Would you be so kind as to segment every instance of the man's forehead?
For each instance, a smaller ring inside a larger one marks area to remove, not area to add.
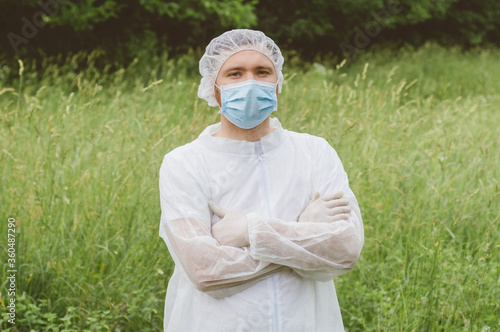
[[[272,69],[274,70],[274,65],[270,59],[265,55],[257,51],[251,50],[245,50],[236,53],[230,56],[225,62],[221,68],[222,70],[226,70],[229,68],[243,68],[252,67]]]

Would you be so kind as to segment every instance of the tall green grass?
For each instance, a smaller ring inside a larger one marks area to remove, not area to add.
[[[337,291],[347,331],[484,331],[500,329],[500,271],[499,200],[500,50],[481,50],[466,52],[429,45],[419,49],[364,54],[354,63],[315,64],[285,69],[285,83],[276,114],[285,128],[325,137],[340,155],[362,209],[365,226],[365,247],[355,270],[336,279]],[[218,121],[217,112],[197,97],[197,56],[191,55],[174,61],[166,57],[134,62],[127,68],[97,70],[93,64],[99,53],[76,55],[63,60],[46,59],[41,70],[33,71],[33,64],[24,63],[24,71],[1,64],[0,81],[1,198],[0,209],[2,215],[0,249],[5,262],[7,245],[7,217],[17,218],[17,330],[161,331],[165,292],[173,265],[165,245],[158,235],[160,212],[157,175],[163,155],[175,147],[192,141],[206,126]],[[7,301],[6,267],[2,272],[1,306]],[[4,315],[0,320],[2,330],[14,331]]]

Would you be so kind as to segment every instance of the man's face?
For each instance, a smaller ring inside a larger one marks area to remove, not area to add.
[[[244,51],[241,51],[228,58],[219,71],[216,81],[216,85],[220,86],[238,83],[248,80],[256,80],[276,84],[278,79],[274,66],[268,57],[259,52],[251,50]],[[215,95],[217,101],[221,106],[220,94],[220,90],[216,87],[214,87]],[[278,86],[276,92],[278,94]]]

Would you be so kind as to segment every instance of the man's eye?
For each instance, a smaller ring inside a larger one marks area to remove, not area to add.
[[[263,70],[262,70],[258,72],[258,75],[264,76],[269,75],[271,74],[267,71]]]
[[[237,77],[241,74],[238,72],[232,72],[227,75],[230,77]]]

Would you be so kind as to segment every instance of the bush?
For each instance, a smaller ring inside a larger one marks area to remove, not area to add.
[[[326,54],[341,56],[351,55],[376,44],[389,44],[399,46],[406,43],[420,45],[429,39],[444,44],[458,44],[468,47],[492,43],[497,45],[500,38],[500,2],[493,0],[477,2],[466,0],[412,0],[361,0],[353,2],[347,0],[279,1],[235,0],[226,1],[208,0],[178,0],[174,1],[146,0],[119,2],[115,0],[87,1],[48,0],[0,0],[1,25],[0,32],[8,38],[1,38],[0,49],[9,57],[39,57],[38,49],[45,54],[55,54],[102,49],[107,58],[125,63],[132,61],[139,50],[143,48],[142,40],[149,45],[154,41],[154,48],[148,51],[167,52],[174,54],[184,53],[189,49],[203,47],[215,36],[231,28],[255,28],[263,31],[278,42],[282,48],[296,51],[309,58]]]

